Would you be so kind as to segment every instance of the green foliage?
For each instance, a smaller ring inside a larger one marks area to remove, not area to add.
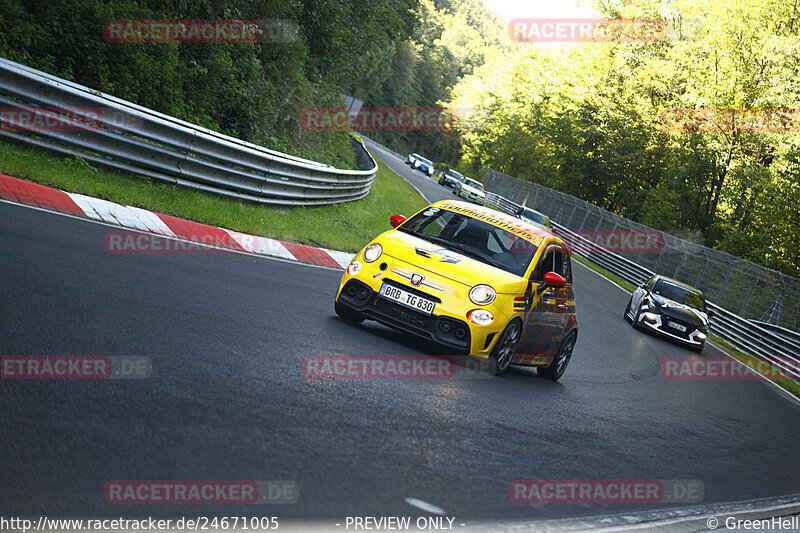
[[[416,23],[417,0],[265,0],[255,1],[235,0],[187,2],[183,0],[51,0],[42,3],[29,0],[6,0],[0,4],[0,55],[30,66],[211,129],[286,152],[313,158],[327,157],[326,163],[353,166],[348,137],[342,132],[326,133],[304,131],[299,122],[303,107],[340,106],[339,93],[355,72],[361,72],[374,46],[382,47],[405,42],[413,33]],[[113,19],[224,19],[281,20],[298,24],[297,38],[286,42],[190,44],[114,43],[104,41],[103,24]]]
[[[465,77],[490,60],[507,57],[513,49],[502,20],[490,10],[483,0],[460,0],[442,1],[420,0],[419,8],[415,14],[419,22],[411,39],[383,46],[378,43],[369,55],[369,60],[363,73],[355,73],[347,92],[364,101],[366,107],[403,107],[410,106],[427,108],[442,107],[450,98],[452,89]],[[435,161],[450,161],[454,167],[460,156],[459,142],[447,132],[375,132],[370,135],[401,153],[420,152]]]
[[[800,274],[800,224],[796,207],[800,185],[800,135],[795,129],[779,133],[752,130],[733,120],[719,119],[716,127],[675,133],[662,125],[662,113],[671,109],[753,110],[800,107],[800,51],[800,4],[773,0],[734,0],[721,4],[679,0],[665,4],[651,0],[603,0],[597,3],[609,16],[662,18],[666,37],[658,42],[586,43],[549,47],[533,45],[506,63],[489,62],[456,85],[449,102],[452,107],[471,107],[475,112],[460,123],[457,132],[462,162],[476,171],[484,165],[567,192],[624,216],[794,275]]]

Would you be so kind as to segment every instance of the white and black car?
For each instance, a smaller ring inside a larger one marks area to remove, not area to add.
[[[406,160],[406,164],[410,165],[413,169],[418,170],[428,175],[428,176],[432,176],[434,172],[434,166],[432,162],[424,157],[416,153],[413,153],[408,155]]]
[[[702,292],[688,285],[660,275],[656,275],[635,290],[625,310],[624,316],[635,328],[651,332],[684,345],[699,353],[703,348],[709,334],[709,318],[710,312],[706,307],[706,303]]]
[[[456,183],[464,179],[464,176],[455,170],[449,169],[440,176],[439,180],[439,184],[443,186],[451,188],[451,189],[455,187]]]
[[[455,183],[452,191],[454,195],[479,205],[485,205],[485,193],[483,184],[469,177],[464,177],[463,179]]]

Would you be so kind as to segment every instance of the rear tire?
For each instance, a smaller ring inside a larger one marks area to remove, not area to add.
[[[353,324],[359,324],[366,319],[362,315],[343,306],[337,300],[335,303],[335,311],[338,316],[344,320]]]
[[[558,352],[548,367],[539,367],[537,371],[539,375],[553,381],[557,381],[561,378],[569,363],[573,352],[576,340],[576,334],[572,331],[562,342]]]

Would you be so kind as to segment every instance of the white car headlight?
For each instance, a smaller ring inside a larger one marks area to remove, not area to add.
[[[352,276],[354,276],[358,274],[361,270],[361,263],[357,260],[353,260],[351,264],[349,265],[347,269],[347,273]]]
[[[382,248],[380,244],[374,243],[366,247],[363,253],[364,260],[369,263],[376,261],[382,254]]]
[[[473,323],[480,326],[485,326],[491,324],[494,318],[491,312],[487,310],[483,309],[476,309],[469,312],[467,316],[468,320]]]
[[[471,289],[469,295],[471,301],[478,305],[487,305],[493,302],[496,297],[496,291],[491,287],[487,285],[477,285]]]

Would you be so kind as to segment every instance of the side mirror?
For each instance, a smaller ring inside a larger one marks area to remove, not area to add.
[[[643,289],[647,289],[647,284],[645,283],[641,283],[643,284],[639,285],[639,288]]]
[[[713,310],[709,309],[707,309],[706,312],[707,317],[710,318],[711,318],[715,316],[715,312]]]
[[[390,217],[390,224],[395,228],[399,226],[405,222],[407,220],[405,216],[401,215],[394,215]]]
[[[563,288],[566,284],[566,280],[560,275],[554,272],[548,272],[544,274],[543,280],[545,285],[556,288]]]

